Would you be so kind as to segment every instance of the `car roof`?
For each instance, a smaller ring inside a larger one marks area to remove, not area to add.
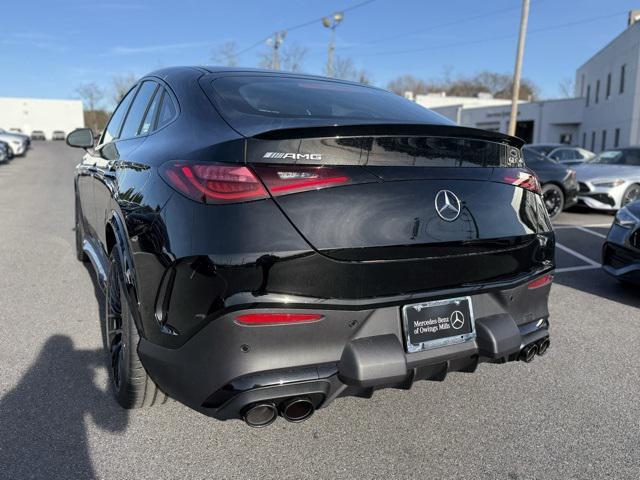
[[[225,75],[229,74],[246,75],[276,75],[281,77],[302,78],[337,82],[371,88],[378,90],[385,90],[371,85],[366,85],[358,82],[303,73],[286,71],[255,68],[239,67],[211,66],[176,66],[163,68],[149,73],[143,77],[155,76],[162,78],[166,77],[171,74],[185,73],[190,72],[194,73],[199,72],[205,74],[220,74]]]
[[[573,148],[571,146],[559,143],[532,143],[524,145],[527,147],[562,147]]]

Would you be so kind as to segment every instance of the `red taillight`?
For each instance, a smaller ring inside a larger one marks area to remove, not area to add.
[[[296,166],[280,165],[282,166],[266,166],[254,167],[257,173],[264,182],[271,194],[275,196],[347,184],[350,183],[350,178],[346,175],[337,169],[330,167]]]
[[[171,186],[190,198],[205,203],[225,203],[254,200],[267,198],[268,194],[261,182],[248,167],[237,165],[226,165],[203,163],[193,163],[178,161],[173,161],[163,164],[160,168],[160,174]]]
[[[247,325],[264,325],[287,324],[318,321],[324,317],[319,314],[287,313],[253,313],[251,314],[244,314],[236,316],[236,322]]]
[[[527,287],[529,289],[536,289],[547,285],[551,283],[553,279],[553,277],[551,274],[547,274],[529,283]]]
[[[504,182],[529,190],[537,194],[541,194],[541,190],[540,183],[537,177],[532,171],[513,169],[507,172],[503,177]]]

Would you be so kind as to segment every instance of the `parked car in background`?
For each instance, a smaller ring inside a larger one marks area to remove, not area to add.
[[[52,132],[52,140],[56,141],[65,140],[66,136],[65,132],[61,130],[56,130]]]
[[[541,184],[544,203],[550,218],[554,218],[558,215],[565,209],[577,204],[578,185],[575,171],[564,166],[525,145],[523,152],[525,164],[538,176]]]
[[[575,166],[579,185],[579,202],[593,209],[608,211],[615,211],[637,199],[640,199],[640,147],[630,147],[605,151],[583,164]]]
[[[11,150],[12,156],[16,156],[23,155],[27,150],[29,148],[30,142],[29,138],[23,134],[15,133],[0,129],[0,141],[4,141],[9,145]]]
[[[6,142],[0,141],[0,163],[3,163],[11,159],[10,158],[9,153],[11,150],[9,146]]]
[[[74,175],[77,259],[91,261],[106,292],[106,313],[102,316],[112,389],[123,408],[136,408],[162,402],[167,395],[218,419],[242,418],[252,426],[267,426],[279,416],[298,423],[343,394],[369,398],[377,388],[409,388],[416,380],[443,379],[447,371],[474,371],[479,362],[531,361],[550,347],[548,299],[554,267],[554,234],[543,208],[538,182],[521,160],[521,140],[500,133],[462,127],[404,98],[381,89],[333,79],[268,71],[185,67],[163,69],[141,79],[119,103],[96,147],[90,128],[69,133],[67,144],[88,150]]]
[[[23,132],[21,128],[10,128],[10,131],[13,132],[23,134]]]
[[[574,165],[583,163],[595,157],[595,153],[579,147],[574,147],[562,146],[564,147],[559,147],[551,151],[547,156],[552,159],[564,165]]]
[[[557,143],[551,143],[549,144],[525,144],[525,148],[532,150],[542,155],[546,156],[552,151],[560,147],[568,147],[568,145]]]
[[[9,160],[13,159],[14,155],[12,150],[10,146],[7,142],[0,140],[0,145],[3,145],[7,151],[8,159]]]
[[[46,137],[43,131],[41,130],[33,130],[31,136],[31,140],[46,140]]]
[[[560,163],[568,165],[580,164],[596,156],[594,153],[588,150],[578,147],[559,143],[557,144],[527,144],[525,147],[550,158]]]
[[[624,282],[631,282],[640,284],[640,199],[628,204],[617,212],[616,216],[607,236],[603,249],[602,267],[606,272]]]

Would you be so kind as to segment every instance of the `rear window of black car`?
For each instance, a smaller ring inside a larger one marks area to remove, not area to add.
[[[324,119],[333,120],[344,119],[417,123],[450,123],[441,116],[395,94],[375,88],[333,81],[301,78],[265,76],[234,76],[218,78],[211,83],[218,97],[218,103],[224,117],[251,116],[273,119]]]

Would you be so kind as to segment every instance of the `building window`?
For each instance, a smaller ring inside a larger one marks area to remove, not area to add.
[[[562,133],[564,134],[560,134],[559,141],[559,143],[569,145],[573,144],[572,143],[572,134]]]
[[[620,132],[620,128],[616,128],[615,130],[614,137],[614,148],[618,148],[619,146]]]
[[[593,131],[591,137],[591,151],[595,151],[596,131]]]
[[[606,99],[609,99],[611,92],[611,74],[610,72],[607,76],[606,91]]]
[[[606,149],[606,130],[603,130],[602,132],[601,147],[601,151],[607,150]]]
[[[584,95],[585,80],[585,76],[586,75],[582,74],[581,79],[581,83],[580,96],[583,97]]]
[[[586,101],[586,105],[588,108],[590,101],[590,95],[591,91],[590,89],[590,85],[587,86]]]
[[[619,91],[620,94],[624,93],[625,81],[626,63],[621,66],[620,78]]]
[[[586,132],[583,132],[582,141],[582,148],[585,148],[585,150],[587,146],[586,145],[587,140],[586,139]]]
[[[594,100],[596,104],[598,103],[599,99],[600,84],[600,80],[597,80],[595,90],[595,98]]]

